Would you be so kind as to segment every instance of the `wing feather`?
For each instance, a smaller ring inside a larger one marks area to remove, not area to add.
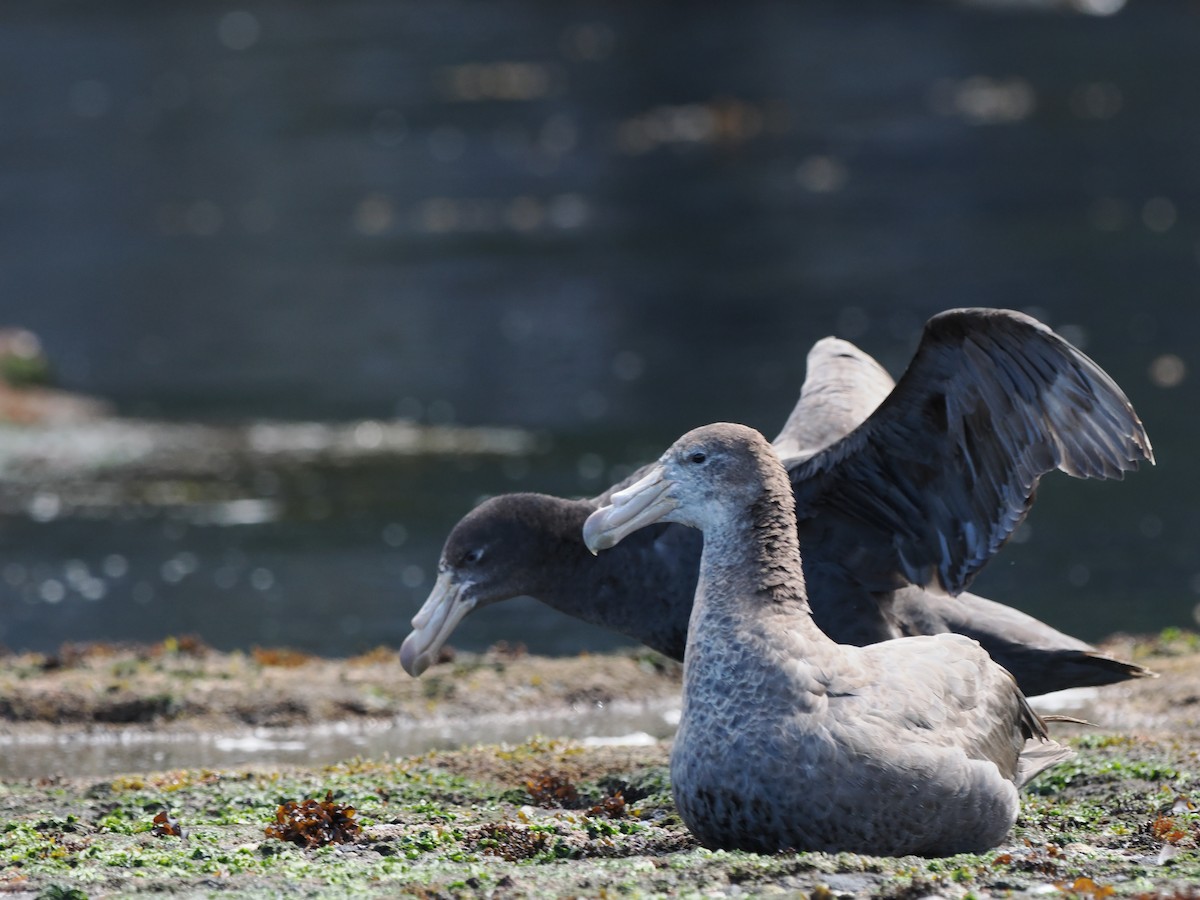
[[[853,344],[836,338],[826,337],[814,344],[807,357],[807,372],[799,400],[773,444],[778,455],[785,459],[810,456],[842,437],[863,422],[891,392],[894,386],[893,380],[877,361]]]
[[[891,590],[907,581],[957,595],[1027,516],[1040,477],[1056,469],[1080,478],[1118,478],[1154,456],[1145,430],[1125,394],[1097,364],[1041,323],[1016,311],[964,308],[939,314],[928,322],[915,358],[892,392],[861,427],[807,460],[790,465],[805,551],[859,565],[863,583],[876,590]]]

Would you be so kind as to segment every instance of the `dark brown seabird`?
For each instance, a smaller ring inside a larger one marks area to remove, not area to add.
[[[1150,673],[1135,664],[1116,660],[1016,609],[964,591],[1029,511],[1040,476],[1056,468],[1076,477],[1118,478],[1153,455],[1143,426],[1120,388],[1089,358],[1033,318],[1006,310],[968,309],[945,312],[929,320],[915,356],[897,385],[872,357],[846,341],[826,337],[812,348],[800,400],[773,445],[790,472],[814,619],[838,643],[866,644],[906,635],[958,632],[976,638],[1031,696],[1073,686],[1100,685]],[[579,536],[583,521],[618,489],[640,477],[640,472],[593,499],[572,500],[537,494],[507,494],[486,501],[459,521],[445,542],[436,583],[401,650],[401,663],[414,677],[427,669],[464,615],[490,604],[525,594],[580,619],[618,631],[676,659],[682,659],[702,544],[696,531],[671,524],[643,530],[597,560],[590,557]]]
[[[862,647],[835,643],[813,622],[801,562],[791,483],[772,446],[757,432],[742,425],[718,424],[690,431],[635,483],[617,493],[584,523],[584,540],[593,551],[612,547],[632,532],[658,522],[675,522],[703,531],[703,550],[684,659],[682,712],[670,759],[672,789],[681,818],[706,847],[769,853],[784,850],[939,856],[988,850],[1003,841],[1019,812],[1018,788],[1041,770],[1073,754],[1052,741],[1011,678],[974,640],[955,634],[902,638]]]

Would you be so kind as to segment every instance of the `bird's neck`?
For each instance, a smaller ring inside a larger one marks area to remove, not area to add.
[[[632,534],[616,546],[593,556],[581,540],[583,523],[596,506],[589,501],[564,501],[555,528],[554,549],[545,559],[527,593],[558,611],[631,637],[672,658],[681,659],[684,651],[688,618],[695,587],[700,535],[680,526],[667,526],[675,532],[663,547],[663,527],[650,527]]]
[[[822,707],[824,665],[839,652],[836,644],[817,628],[808,605],[792,510],[782,498],[765,498],[753,508],[751,516],[739,518],[735,527],[706,532],[699,580],[689,627],[684,666],[683,722],[705,719],[720,713],[706,711],[704,699],[715,691],[737,703],[746,698],[757,698],[766,685],[778,683],[782,670],[795,690],[788,696],[795,713],[814,712]]]
[[[785,498],[766,494],[749,509],[749,514],[730,519],[719,528],[706,531],[701,566],[701,582],[714,586],[729,587],[720,592],[723,596],[744,598],[753,597],[767,605],[782,605],[809,612],[790,492]]]
[[[696,599],[690,633],[703,634],[697,627],[698,617],[720,620],[719,630],[728,628],[731,624],[757,632],[759,623],[771,621],[767,634],[777,627],[814,646],[830,642],[813,621],[802,568],[790,485],[782,476],[768,483],[767,488],[745,514],[732,518],[720,528],[706,530]]]

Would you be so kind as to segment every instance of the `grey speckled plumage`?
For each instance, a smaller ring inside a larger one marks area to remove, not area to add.
[[[1019,785],[1072,752],[1052,742],[1010,676],[973,640],[952,634],[898,639],[862,648],[834,643],[813,622],[803,575],[789,479],[771,445],[752,428],[721,423],[687,433],[636,483],[616,494],[584,523],[585,542],[593,549],[608,548],[652,522],[671,521],[702,530],[704,544],[685,657],[682,715],[670,758],[673,790],[681,817],[701,842],[710,847],[768,852],[786,849],[860,852],[878,855],[939,855],[986,850],[1001,842],[1017,817]]]
[[[1029,510],[1038,476],[1056,467],[1075,474],[1119,475],[1151,454],[1142,426],[1120,389],[1089,359],[1028,316],[998,310],[956,310],[931,319],[911,366],[897,386],[873,358],[847,342],[827,337],[813,346],[799,402],[773,444],[790,469],[801,516],[805,574],[814,591],[813,613],[820,627],[838,642],[865,644],[900,636],[958,631],[978,639],[1031,695],[1080,685],[1099,685],[1147,674],[1143,668],[1110,657],[1020,611],[964,592],[952,599],[941,594],[961,591]],[[701,545],[696,531],[672,525],[641,531],[596,562],[578,539],[582,523],[618,486],[591,500],[570,500],[536,494],[510,494],[490,499],[464,517],[445,541],[437,582],[400,651],[405,669],[416,676],[431,664],[458,622],[473,610],[519,595],[530,595],[567,614],[620,632],[678,660],[683,655]]]

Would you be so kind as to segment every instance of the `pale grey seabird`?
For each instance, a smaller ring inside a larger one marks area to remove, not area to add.
[[[666,520],[703,531],[703,550],[684,658],[682,712],[670,759],[672,789],[680,816],[704,846],[769,853],[784,850],[939,856],[986,850],[1002,842],[1019,813],[1018,788],[1039,771],[1073,754],[1052,741],[1011,678],[974,640],[955,634],[902,638],[862,647],[834,643],[813,621],[802,568],[791,482],[772,446],[754,429],[724,423],[696,429],[683,436],[635,483],[615,494],[584,523],[584,540],[593,551],[611,547],[636,530]]]

